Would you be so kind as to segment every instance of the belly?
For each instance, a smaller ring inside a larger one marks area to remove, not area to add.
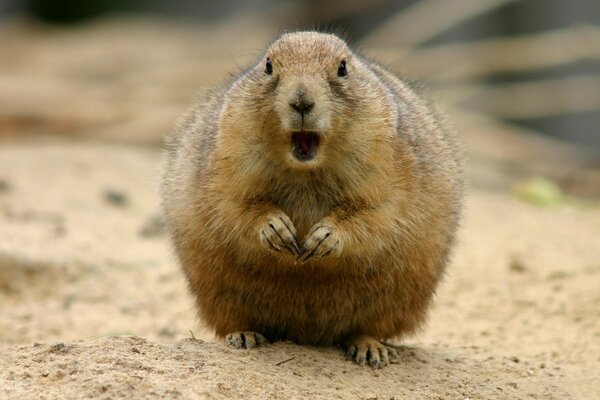
[[[376,281],[379,277],[372,274],[368,277],[345,276],[321,271],[318,265],[306,266],[296,266],[296,270],[268,276],[255,276],[248,282],[239,284],[236,290],[241,306],[248,310],[256,330],[262,333],[271,340],[290,340],[300,343],[332,345],[340,342],[344,337],[361,331],[378,315],[389,315],[391,310],[382,313],[382,308],[394,302],[381,296],[393,294],[391,290],[380,291],[374,290],[377,286]]]

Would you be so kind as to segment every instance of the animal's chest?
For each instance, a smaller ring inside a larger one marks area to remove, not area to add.
[[[316,191],[307,190],[298,193],[294,193],[281,197],[275,203],[289,216],[297,230],[299,240],[301,240],[315,224],[332,212],[336,205],[332,199]]]

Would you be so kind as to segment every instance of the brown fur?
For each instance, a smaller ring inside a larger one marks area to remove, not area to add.
[[[209,95],[185,116],[176,135],[170,141],[162,192],[167,227],[203,319],[220,337],[235,331],[257,331],[270,340],[289,339],[299,343],[326,345],[343,343],[353,337],[367,334],[379,340],[409,334],[420,328],[437,285],[442,276],[457,227],[463,185],[460,153],[453,135],[435,105],[425,100],[414,88],[371,61],[352,52],[343,41],[332,35],[310,32],[286,34],[273,43],[258,64],[222,88]],[[330,253],[299,264],[293,254],[271,252],[259,237],[269,218],[287,215],[296,228],[298,243],[308,244],[312,227],[327,228]],[[301,87],[316,104],[308,122],[323,134],[316,159],[304,164],[291,159],[289,126],[295,124],[287,100]],[[337,71],[341,59],[347,60],[348,76],[338,78]],[[272,59],[273,75],[265,74],[265,57]]]

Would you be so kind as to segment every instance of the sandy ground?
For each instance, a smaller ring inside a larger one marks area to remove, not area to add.
[[[452,266],[439,292],[427,328],[420,336],[403,340],[398,362],[380,371],[359,367],[347,360],[340,349],[305,347],[283,342],[247,352],[228,349],[197,323],[184,283],[163,236],[157,233],[153,223],[159,211],[156,190],[160,159],[158,151],[125,145],[35,140],[0,146],[0,398],[275,398],[424,398],[591,399],[600,397],[600,208],[540,208],[520,202],[508,194],[472,189],[467,200],[467,213]]]

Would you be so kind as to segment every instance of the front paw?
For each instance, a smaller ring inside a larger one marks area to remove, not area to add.
[[[307,235],[300,250],[301,254],[298,258],[298,262],[305,262],[311,259],[323,258],[327,256],[338,255],[341,253],[343,243],[337,227],[332,223],[321,221],[314,226]]]
[[[259,239],[263,246],[269,250],[276,253],[280,253],[285,250],[295,256],[300,255],[300,248],[296,236],[296,230],[290,218],[283,212],[276,212],[268,215],[266,222],[259,230]]]

